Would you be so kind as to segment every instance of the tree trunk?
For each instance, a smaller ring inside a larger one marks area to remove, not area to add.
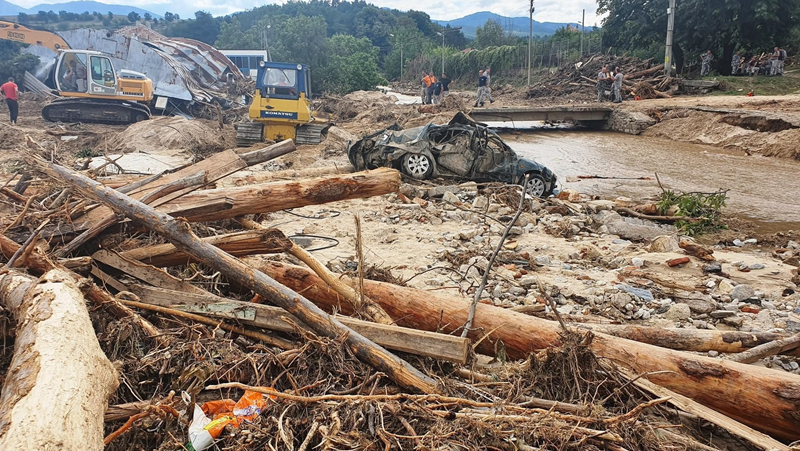
[[[202,240],[234,256],[239,257],[256,254],[277,253],[287,252],[293,247],[293,243],[278,229],[259,229],[209,237]],[[174,245],[168,243],[138,248],[120,254],[124,257],[131,260],[137,260],[158,267],[170,267],[197,261],[193,257],[177,249]]]
[[[151,230],[162,235],[177,247],[182,249],[200,261],[237,283],[252,290],[257,294],[292,313],[319,334],[331,338],[336,338],[344,335],[344,340],[359,359],[381,371],[401,386],[429,393],[436,390],[436,382],[406,362],[344,325],[299,294],[279,284],[261,272],[250,267],[234,257],[201,240],[194,235],[186,222],[171,217],[82,175],[61,166],[36,159],[35,163],[45,172],[70,184],[88,196],[107,205]],[[345,194],[349,192],[346,188],[359,182],[331,185],[319,181],[309,192],[310,197],[320,200],[339,197],[344,189]],[[392,170],[355,174],[362,179],[371,179],[370,174],[380,172],[393,175],[399,184],[399,172]]]
[[[52,269],[39,280],[15,271],[8,272],[0,277],[0,301],[18,318],[14,353],[0,397],[0,449],[13,450],[103,450],[103,418],[109,398],[118,386],[118,374],[99,346],[82,294],[66,271]]]
[[[169,214],[187,204],[201,203],[206,200],[224,197],[234,200],[232,209],[204,214],[182,215],[186,219],[193,222],[213,221],[245,215],[272,212],[311,205],[315,205],[338,201],[382,195],[398,191],[401,181],[399,172],[393,169],[380,168],[375,170],[296,181],[285,181],[231,188],[224,188],[194,192],[161,206],[158,210]]]
[[[659,372],[648,376],[649,380],[684,395],[753,427],[784,439],[797,440],[800,436],[800,378],[796,375],[662,348],[596,332],[590,346],[597,355],[632,370],[637,374]],[[467,319],[469,303],[467,299],[456,299],[380,282],[365,281],[365,293],[403,326],[425,330],[449,333],[464,325]],[[563,332],[557,323],[524,315],[505,309],[479,303],[471,339],[485,338],[478,347],[479,352],[492,355],[498,340],[502,342],[509,358],[525,359],[531,352],[557,345]],[[303,268],[248,258],[249,263],[295,291],[299,291],[325,309],[347,307],[336,302],[336,297],[316,275]]]

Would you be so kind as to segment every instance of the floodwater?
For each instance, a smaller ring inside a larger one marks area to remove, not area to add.
[[[760,232],[770,232],[793,229],[800,230],[800,162],[786,159],[752,156],[713,147],[676,142],[663,139],[607,132],[555,129],[538,129],[517,134],[501,133],[503,137],[520,156],[531,158],[553,170],[558,177],[561,189],[570,189],[611,199],[622,196],[638,199],[656,195],[661,191],[655,178],[656,172],[665,188],[687,192],[711,192],[721,189],[729,189],[726,213],[752,221]],[[593,179],[574,181],[580,175],[611,177],[617,179]],[[632,180],[647,176],[652,180]]]

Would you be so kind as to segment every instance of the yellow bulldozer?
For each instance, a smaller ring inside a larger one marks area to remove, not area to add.
[[[249,109],[249,117],[251,121],[238,124],[236,138],[238,146],[245,147],[268,140],[277,141],[292,139],[298,144],[317,144],[321,142],[322,134],[330,124],[313,116],[310,97],[310,70],[307,66],[300,64],[270,62],[262,61],[258,69],[254,99]]]

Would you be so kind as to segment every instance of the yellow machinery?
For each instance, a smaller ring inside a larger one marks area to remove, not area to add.
[[[276,141],[292,139],[298,144],[317,144],[321,142],[321,134],[329,124],[316,121],[311,112],[310,91],[310,70],[306,65],[287,63],[261,62],[256,79],[256,92],[249,110],[250,122],[237,125],[237,145],[244,147],[267,140]]]
[[[42,115],[46,120],[68,122],[94,122],[114,124],[126,124],[149,119],[151,114],[147,104],[153,100],[153,83],[142,73],[126,70],[116,71],[110,58],[100,52],[85,50],[71,50],[67,42],[57,34],[46,30],[32,29],[13,22],[0,21],[0,39],[47,47],[58,53],[52,73],[47,77],[59,98],[43,108]]]
[[[126,124],[149,119],[151,115],[147,104],[153,99],[153,90],[152,81],[143,74],[137,72],[125,70],[116,71],[109,57],[100,52],[84,50],[60,50],[54,67],[53,78],[56,94],[61,97],[43,108],[42,113],[45,120],[67,122],[90,122],[116,124]]]

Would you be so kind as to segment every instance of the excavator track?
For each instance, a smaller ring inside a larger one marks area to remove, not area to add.
[[[254,144],[263,142],[263,130],[264,124],[257,122],[242,122],[237,125],[236,142],[237,147],[248,147]]]
[[[322,140],[322,133],[326,131],[331,125],[326,123],[321,124],[309,123],[309,124],[300,125],[296,129],[295,143],[299,145],[303,144],[307,144],[311,145],[320,144]]]
[[[145,105],[134,102],[105,99],[71,98],[62,98],[54,101],[43,108],[42,115],[44,119],[53,122],[74,122],[99,123],[115,125],[120,124],[129,124],[149,119],[151,115],[149,108]]]

